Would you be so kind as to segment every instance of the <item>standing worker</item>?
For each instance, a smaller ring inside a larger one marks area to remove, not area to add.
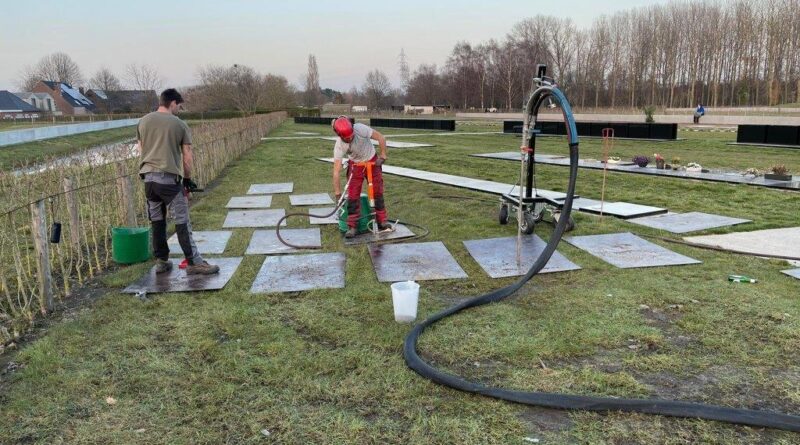
[[[699,103],[694,113],[694,124],[699,124],[700,118],[705,115],[705,109],[703,105]]]
[[[183,99],[176,89],[165,89],[161,94],[158,110],[141,118],[137,128],[137,138],[140,149],[140,176],[145,182],[148,216],[151,223],[153,252],[156,259],[156,274],[169,272],[172,268],[172,264],[169,260],[169,250],[166,233],[166,217],[168,211],[175,221],[176,231],[181,248],[187,261],[186,273],[190,275],[195,274],[215,274],[219,272],[219,267],[208,263],[199,254],[193,238],[189,216],[188,193],[197,188],[196,184],[191,180],[193,156],[191,132],[187,124],[176,116]]]
[[[360,214],[360,197],[364,179],[367,174],[368,163],[372,164],[375,216],[379,231],[391,230],[391,226],[387,221],[387,216],[383,194],[382,165],[387,158],[386,139],[382,134],[366,125],[358,123],[354,125],[347,116],[340,116],[332,121],[333,130],[338,136],[334,148],[333,187],[337,203],[341,195],[340,174],[344,157],[347,156],[350,179],[347,194],[348,229],[345,234],[346,239],[357,236],[357,225]],[[380,156],[376,152],[372,140],[379,142]]]

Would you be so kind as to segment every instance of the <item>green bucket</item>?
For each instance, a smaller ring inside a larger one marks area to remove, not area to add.
[[[357,227],[358,233],[365,233],[369,231],[368,225],[371,218],[370,211],[369,200],[367,194],[361,194],[360,213],[361,215],[357,223]],[[348,230],[347,219],[348,214],[347,209],[347,203],[345,202],[339,221],[339,228],[341,232],[345,232]]]
[[[112,257],[115,262],[122,264],[129,264],[147,261],[150,257],[149,243],[150,231],[150,227],[112,227]]]

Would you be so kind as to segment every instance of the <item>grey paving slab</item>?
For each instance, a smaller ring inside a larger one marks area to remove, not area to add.
[[[259,194],[266,194],[289,193],[293,192],[293,185],[292,181],[287,183],[278,183],[256,184],[252,184],[249,189],[247,193],[248,195]]]
[[[674,213],[638,218],[628,219],[628,222],[653,228],[680,234],[685,233],[735,225],[751,222],[751,220],[730,217],[700,212],[690,212],[688,213]]]
[[[309,216],[310,224],[317,224],[321,225],[332,224],[338,224],[339,221],[338,212],[326,218],[320,218]],[[307,212],[311,215],[326,215],[332,212],[336,207],[324,207],[322,208],[312,208]]]
[[[619,268],[630,268],[653,267],[675,265],[699,264],[699,261],[674,252],[645,240],[631,233],[623,233],[569,237],[565,241]]]
[[[198,250],[199,254],[222,254],[224,251],[232,233],[231,231],[193,231],[192,235]],[[177,238],[177,234],[173,234],[168,240],[168,244],[171,255],[184,256]]]
[[[573,210],[580,210],[587,207],[599,206],[601,201],[587,198],[577,198],[573,200]]]
[[[407,238],[411,237],[415,235],[409,228],[401,224],[396,224],[393,232],[379,232],[377,236],[371,233],[372,232],[360,234],[353,238],[344,238],[344,244],[348,246],[357,245],[387,240]]]
[[[607,202],[602,205],[602,214],[609,215],[624,219],[648,216],[667,213],[667,209],[657,207],[621,202]],[[597,204],[591,206],[583,207],[579,210],[589,213],[596,214],[600,214],[601,210],[601,205]]]
[[[285,216],[285,209],[256,209],[254,210],[230,210],[227,215],[223,225],[224,228],[245,228],[272,227],[276,226],[279,220]],[[285,219],[280,226],[286,226]]]
[[[191,292],[223,289],[236,271],[242,261],[242,257],[233,257],[231,258],[214,258],[207,261],[220,267],[220,273],[212,275],[187,275],[185,271],[178,267],[181,260],[175,259],[170,260],[173,264],[172,272],[161,274],[155,274],[155,266],[139,279],[124,289],[123,293],[136,293],[143,290],[148,293]]]
[[[463,242],[469,253],[491,278],[499,278],[524,275],[539,257],[547,244],[537,235],[522,236],[521,261],[519,266],[516,259],[516,253],[517,237],[508,237],[465,241]],[[574,270],[581,268],[570,261],[556,250],[540,273],[547,273]]]
[[[268,208],[271,206],[272,195],[249,195],[251,196],[236,197],[232,197],[226,205],[226,208],[241,209]]]
[[[311,136],[314,135],[319,135],[319,133],[313,132],[296,131],[292,134],[301,135]]]
[[[294,206],[303,206],[316,205],[335,204],[328,193],[316,193],[314,194],[310,194],[290,195],[290,204]]]
[[[798,269],[792,269],[780,271],[783,273],[794,278],[799,279],[800,279],[800,268],[796,268]]]
[[[267,256],[255,279],[250,291],[252,293],[264,293],[295,292],[316,289],[345,288],[345,254],[338,253],[327,253],[296,255]]]
[[[459,176],[394,166],[383,164],[382,169],[383,173],[446,185],[499,195],[508,193],[519,194],[519,187],[508,184]],[[537,192],[540,196],[544,196],[553,199],[562,199],[567,195],[563,193],[538,188]],[[317,158],[322,161],[332,163],[334,158]]]
[[[789,227],[791,228],[770,229],[745,232],[739,232],[717,235],[710,235],[685,237],[684,240],[695,243],[759,255],[770,255],[796,258],[800,257],[800,227]]]
[[[393,282],[411,280],[419,281],[448,279],[467,278],[466,274],[441,242],[428,242],[424,243],[370,245],[368,248],[379,282]]]
[[[387,147],[394,148],[415,148],[430,147],[434,147],[434,144],[420,143],[416,143],[396,141],[387,141]]]
[[[245,254],[249,255],[264,254],[280,254],[300,252],[301,250],[290,247],[282,243],[278,238],[275,230],[255,230],[247,248]],[[319,228],[312,228],[308,229],[282,229],[280,233],[282,238],[288,242],[295,245],[302,246],[321,247],[321,240]]]

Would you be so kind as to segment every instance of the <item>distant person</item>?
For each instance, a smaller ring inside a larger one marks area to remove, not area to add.
[[[703,105],[699,103],[694,113],[694,124],[699,124],[700,118],[705,115],[705,109]]]
[[[189,215],[188,192],[196,188],[196,184],[191,180],[193,156],[191,132],[187,124],[175,116],[183,99],[176,89],[165,89],[160,96],[159,108],[143,117],[137,126],[137,137],[140,150],[140,175],[145,183],[148,217],[151,223],[153,253],[156,259],[156,274],[169,272],[172,268],[172,264],[169,260],[169,250],[166,231],[166,219],[168,211],[175,221],[178,240],[187,262],[186,274],[215,274],[219,272],[219,267],[208,263],[200,256],[193,238]]]
[[[347,116],[340,116],[332,121],[333,130],[338,136],[334,148],[333,187],[337,203],[341,195],[340,174],[344,157],[348,157],[348,167],[350,179],[347,194],[348,229],[345,234],[345,238],[353,238],[358,234],[357,225],[360,214],[360,198],[364,180],[367,175],[367,167],[365,163],[373,163],[373,186],[375,205],[375,217],[379,231],[391,230],[391,226],[387,221],[387,215],[383,194],[384,190],[381,166],[387,158],[386,140],[382,134],[366,125],[358,123],[354,125]],[[380,149],[380,156],[376,151],[372,140],[378,141]]]

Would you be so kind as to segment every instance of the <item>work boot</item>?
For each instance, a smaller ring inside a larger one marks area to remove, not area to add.
[[[157,274],[161,274],[166,273],[172,270],[173,266],[173,264],[168,260],[157,259],[156,261],[155,272]]]
[[[187,266],[186,271],[186,275],[200,274],[205,275],[209,275],[218,273],[220,269],[219,266],[210,264],[206,261],[202,261],[201,263],[197,264],[191,264]]]
[[[380,232],[393,231],[393,226],[387,222],[381,222],[383,223],[378,223],[378,229]]]
[[[358,233],[356,229],[357,228],[351,227],[345,232],[345,238],[354,238]]]

